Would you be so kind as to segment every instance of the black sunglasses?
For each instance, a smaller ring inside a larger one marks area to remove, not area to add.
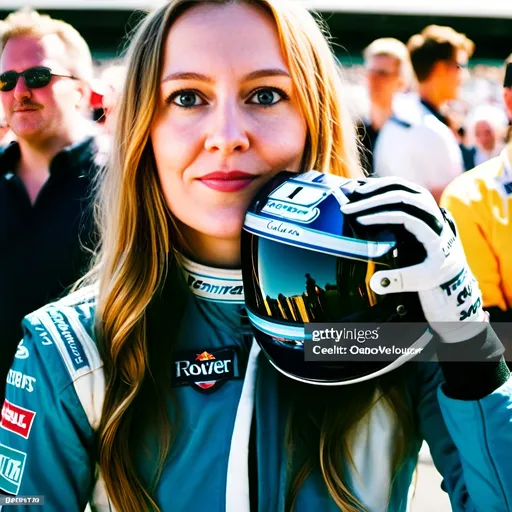
[[[9,92],[15,88],[20,76],[23,77],[26,86],[30,88],[41,88],[46,86],[50,83],[52,76],[62,77],[76,79],[75,77],[67,75],[63,75],[52,73],[51,69],[46,67],[32,67],[21,72],[9,71],[0,74],[0,92]]]

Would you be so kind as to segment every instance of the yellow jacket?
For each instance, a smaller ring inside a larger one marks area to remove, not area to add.
[[[450,211],[455,220],[470,267],[479,283],[483,295],[484,307],[497,307],[504,311],[512,309],[512,223],[510,217],[510,210],[512,206],[512,174],[505,150],[502,154],[461,175],[451,182],[445,190],[440,201],[441,206]]]

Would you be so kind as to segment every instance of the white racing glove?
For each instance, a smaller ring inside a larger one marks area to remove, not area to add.
[[[487,314],[483,311],[481,292],[477,282],[468,266],[465,254],[457,234],[455,224],[447,212],[439,208],[431,194],[421,187],[399,178],[388,178],[372,178],[355,190],[364,197],[357,201],[349,203],[341,207],[343,214],[356,214],[358,222],[365,225],[384,225],[395,224],[402,225],[424,246],[427,256],[423,262],[404,268],[375,272],[370,281],[371,289],[379,294],[403,292],[418,292],[424,314],[432,329],[437,332],[444,342],[453,343],[470,339],[486,329]]]

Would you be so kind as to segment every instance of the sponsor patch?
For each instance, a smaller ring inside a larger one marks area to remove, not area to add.
[[[462,284],[465,280],[467,276],[467,269],[464,267],[454,278],[440,285],[441,289],[446,292],[447,296],[451,296],[452,292],[455,292]]]
[[[290,220],[305,223],[310,223],[316,219],[320,215],[320,210],[317,208],[311,208],[296,206],[292,204],[275,200],[269,200],[261,211],[267,213]]]
[[[476,301],[467,309],[469,310],[463,310],[460,314],[460,321],[463,321],[473,315],[476,315],[481,307],[482,306],[480,297],[478,297]]]
[[[326,189],[322,187],[314,186],[304,181],[300,182],[294,180],[290,180],[282,184],[271,193],[265,205],[262,209],[262,213],[266,213],[289,220],[304,223],[311,223],[319,216],[320,211],[316,206],[324,200],[328,195]]]
[[[18,345],[17,350],[15,354],[15,358],[20,359],[25,359],[29,357],[29,352],[26,346],[23,345],[23,338]]]
[[[27,457],[26,453],[14,449],[0,443],[0,489],[10,494],[17,495],[19,491]]]
[[[235,347],[230,347],[219,349],[207,349],[195,351],[185,351],[177,353],[173,361],[173,368],[172,383],[173,387],[191,386],[198,391],[205,393],[211,393],[218,390],[226,381],[241,378],[239,370],[238,359],[238,355]]]
[[[202,298],[222,302],[243,303],[244,299],[243,285],[241,281],[237,280],[223,279],[212,277],[196,276],[184,268],[188,285],[191,291],[196,295]]]
[[[83,348],[80,342],[72,328],[69,321],[63,313],[49,309],[48,313],[55,325],[64,343],[66,349],[71,360],[74,370],[77,371],[85,367],[90,367],[89,362],[86,356]]]
[[[1,413],[0,426],[4,429],[15,433],[26,439],[28,439],[36,412],[23,408],[12,403],[5,399]]]
[[[34,386],[36,382],[36,378],[28,375],[23,374],[22,372],[10,369],[7,378],[7,384],[26,391],[30,393],[34,392]]]

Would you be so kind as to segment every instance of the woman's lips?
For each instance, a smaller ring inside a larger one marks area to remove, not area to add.
[[[204,176],[198,179],[206,186],[214,190],[224,192],[234,192],[239,191],[249,186],[256,178],[256,176],[240,171],[233,171],[227,172],[217,171]]]

